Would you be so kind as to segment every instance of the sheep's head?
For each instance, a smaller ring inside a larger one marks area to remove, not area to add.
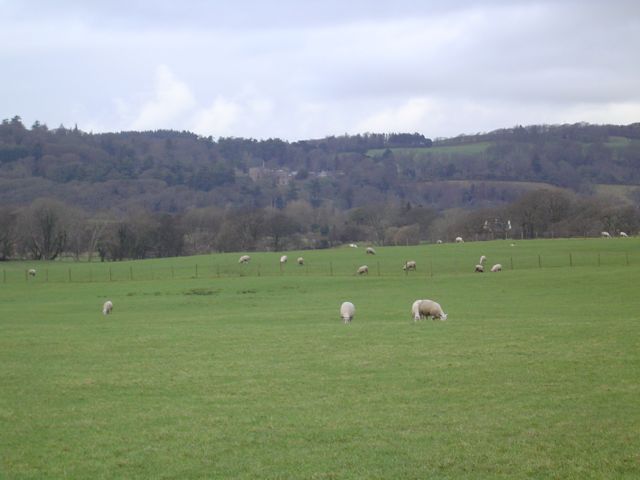
[[[445,321],[447,320],[448,316],[446,313],[444,313],[440,316],[440,320]]]

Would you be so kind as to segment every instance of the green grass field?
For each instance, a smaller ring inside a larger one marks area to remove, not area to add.
[[[432,154],[452,154],[473,156],[482,154],[489,146],[493,145],[493,142],[477,142],[468,144],[445,146],[421,147],[395,147],[388,149],[396,153],[425,155]],[[377,157],[382,156],[387,149],[371,149],[366,153],[370,156]]]
[[[280,272],[275,253],[254,254],[244,270],[237,263],[238,254],[106,264],[16,262],[0,266],[4,275],[0,283],[0,478],[505,478],[640,478],[640,295],[640,239],[527,241],[504,241],[378,248],[376,257],[366,257],[362,248],[303,252],[305,267],[291,264],[300,252],[289,252],[290,263]],[[442,304],[450,320],[412,322],[409,310],[415,298],[433,298]],[[500,274],[471,274],[481,253],[506,267]],[[357,313],[352,325],[341,324],[337,308],[346,299],[356,304]],[[399,268],[408,258],[418,260],[418,271],[407,275]],[[366,263],[371,267],[369,277],[354,277],[353,267]],[[114,313],[106,318],[99,311],[107,297],[114,302]],[[37,267],[37,278],[25,278],[24,270]]]

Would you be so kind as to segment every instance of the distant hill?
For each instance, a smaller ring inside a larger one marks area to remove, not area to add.
[[[640,185],[640,123],[623,126],[586,124],[519,127],[434,141],[418,133],[368,134],[289,142],[277,139],[207,138],[187,132],[161,131],[94,134],[62,127],[51,129],[37,122],[27,129],[18,116],[3,121],[0,127],[0,204],[7,206],[27,205],[40,196],[55,198],[93,212],[110,209],[128,211],[138,208],[154,212],[180,213],[194,207],[227,206],[254,208],[271,206],[282,207],[301,198],[314,207],[329,206],[344,210],[375,203],[400,202],[437,208],[494,206],[509,202],[538,184],[587,193],[599,191],[631,201],[639,196],[635,186]]]

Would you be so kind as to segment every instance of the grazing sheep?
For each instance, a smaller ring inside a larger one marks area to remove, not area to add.
[[[464,241],[462,237],[459,236],[455,238],[455,242],[458,243],[464,243]]]
[[[374,255],[376,254],[375,250],[371,247],[367,247],[366,250],[366,254],[370,255]]]
[[[358,248],[358,245],[353,243],[352,243],[348,245],[350,246],[348,247],[353,248]]]
[[[250,260],[250,256],[248,255],[244,255],[239,258],[239,263],[241,264],[245,264],[249,262]]]
[[[482,255],[479,260],[479,264],[481,265],[485,265],[484,264],[487,259],[487,257],[483,255]]]
[[[113,303],[109,300],[108,300],[104,303],[102,311],[103,315],[107,315],[111,313],[113,309]]]
[[[367,274],[369,273],[368,266],[366,265],[364,265],[358,268],[356,273],[359,275]]]
[[[416,271],[416,269],[417,265],[415,261],[411,260],[413,261],[407,261],[403,267],[404,272],[405,271],[409,271],[411,270]]]
[[[303,257],[298,257],[297,260],[298,265],[304,265],[304,261]]]
[[[601,233],[601,237],[606,238],[611,238],[611,234],[610,236],[609,232],[603,231]]]
[[[423,300],[417,300],[413,303],[412,308],[412,315],[415,322],[421,319],[426,318],[432,317],[433,320],[438,319],[443,320],[441,321],[447,320],[448,315],[443,311],[441,306],[437,302],[430,300],[427,299]]]
[[[500,264],[496,264],[491,268],[491,272],[498,272],[502,271],[502,265]]]
[[[484,269],[483,265],[479,264],[477,264],[474,271],[478,273],[483,273],[484,271]]]
[[[34,277],[35,277],[37,272],[36,271],[35,269],[29,269],[27,273],[28,273],[29,276]]]
[[[340,316],[344,322],[346,324],[351,322],[355,314],[355,307],[353,303],[349,302],[343,302],[340,308]]]
[[[280,264],[286,264],[288,259],[287,255],[284,255],[280,257]]]
[[[622,231],[619,234],[620,237],[628,237],[627,233],[626,233]]]

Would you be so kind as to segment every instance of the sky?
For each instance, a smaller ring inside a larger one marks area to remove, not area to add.
[[[530,1],[362,0],[190,0],[174,1],[0,0],[0,118],[5,119],[19,115],[28,128],[37,120],[51,128],[76,126],[86,132],[170,129],[191,131],[204,136],[223,137],[279,138],[290,141],[360,133],[419,132],[430,138],[450,137],[521,125],[573,123],[577,122],[625,124],[640,122],[640,0],[534,0]]]

